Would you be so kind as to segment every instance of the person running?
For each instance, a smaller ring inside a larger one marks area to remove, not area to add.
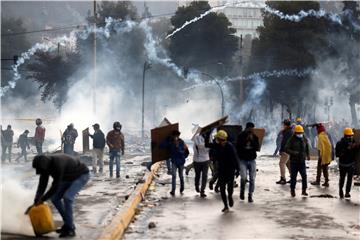
[[[244,201],[245,188],[247,177],[247,172],[249,172],[249,178],[250,186],[249,184],[248,202],[253,202],[253,195],[255,188],[256,166],[256,162],[255,160],[257,156],[257,151],[259,150],[260,146],[258,137],[253,133],[253,128],[255,127],[254,123],[248,122],[244,131],[240,133],[237,140],[236,149],[238,154],[240,166],[240,174],[241,178],[240,183],[240,199]]]
[[[180,192],[182,195],[185,187],[184,184],[184,175],[183,177],[184,167],[185,161],[189,154],[189,151],[187,146],[184,141],[180,138],[181,133],[177,130],[176,130],[172,132],[172,134],[167,139],[160,144],[160,148],[167,149],[171,152],[170,153],[172,164],[172,186],[170,194],[175,197],[176,184],[176,180],[177,170],[179,175],[180,181]]]
[[[291,137],[293,135],[293,131],[291,126],[291,122],[289,119],[285,119],[283,122],[282,138],[281,142],[280,153],[280,159],[279,163],[280,171],[280,180],[275,183],[277,184],[281,184],[283,185],[287,183],[285,175],[286,169],[287,168],[290,174],[290,169],[289,156],[285,151],[285,147],[288,141]]]
[[[71,237],[75,237],[75,227],[73,213],[73,206],[75,198],[81,189],[85,186],[89,179],[89,170],[85,164],[67,154],[54,154],[52,155],[37,155],[33,160],[32,166],[36,170],[36,174],[40,175],[36,195],[34,201],[34,206],[39,205],[50,199],[62,217],[64,223],[61,229],[56,230],[60,238]],[[52,177],[53,181],[51,186],[45,194],[50,176]]]
[[[21,148],[21,153],[19,157],[15,160],[18,161],[22,157],[24,157],[25,163],[27,160],[27,151],[25,150],[30,149],[30,147],[28,137],[29,131],[27,130],[25,130],[23,134],[20,135],[17,144],[17,146]]]
[[[216,134],[214,143],[210,142],[210,136],[211,132],[207,132],[205,140],[205,147],[209,148],[214,150],[214,158],[218,165],[218,173],[221,196],[224,206],[221,212],[229,212],[229,207],[233,207],[234,202],[232,197],[233,193],[235,175],[238,178],[240,169],[236,152],[235,147],[227,140],[228,136],[227,132],[223,130],[219,130]],[[225,194],[227,189],[228,196]]]
[[[291,179],[290,188],[292,197],[296,196],[295,190],[297,179],[297,175],[299,171],[302,179],[302,196],[308,196],[306,191],[307,187],[307,179],[305,159],[310,160],[310,149],[309,144],[307,139],[304,135],[304,128],[300,125],[295,125],[295,132],[291,138],[290,138],[285,147],[285,151],[290,155],[290,167],[291,173],[290,175]]]
[[[317,146],[319,155],[317,167],[317,171],[316,180],[310,184],[314,185],[320,185],[321,175],[322,171],[325,179],[325,181],[322,185],[322,186],[327,187],[329,187],[329,174],[328,167],[332,160],[332,145],[325,128],[322,124],[317,124],[316,126],[318,134],[318,142]]]
[[[101,131],[100,127],[101,126],[97,123],[93,125],[94,133],[95,134],[89,134],[89,135],[93,140],[93,152],[92,150],[93,158],[93,168],[92,170],[95,175],[97,172],[97,163],[98,161],[100,166],[99,169],[99,173],[102,173],[104,164],[103,159],[105,144],[106,142],[104,133]]]
[[[345,192],[345,198],[350,198],[351,196],[350,194],[355,167],[356,152],[360,149],[360,143],[356,143],[353,137],[354,133],[351,128],[344,128],[344,136],[336,145],[336,155],[339,159],[339,169],[340,173],[339,184],[339,197],[344,198],[343,188],[345,181],[345,177],[347,177],[347,180]]]
[[[110,159],[109,166],[110,178],[114,177],[113,176],[113,166],[115,160],[116,168],[116,178],[120,178],[120,152],[121,150],[121,155],[124,155],[124,151],[125,145],[124,136],[121,131],[122,127],[121,123],[117,121],[113,123],[113,130],[112,130],[107,134],[106,141],[109,148]]]
[[[209,152],[207,148],[205,146],[205,141],[204,137],[200,134],[194,137],[194,139],[193,151],[194,151],[193,159],[193,163],[195,171],[195,188],[196,192],[200,192],[200,196],[202,197],[206,197],[205,190],[207,182],[208,172],[210,159],[209,161]],[[199,188],[200,176],[201,178],[201,188]]]

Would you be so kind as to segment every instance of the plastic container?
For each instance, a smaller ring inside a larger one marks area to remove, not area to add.
[[[36,236],[38,236],[49,233],[53,231],[55,231],[55,225],[50,207],[45,203],[44,203],[37,206],[34,206],[30,209],[29,214],[30,219]]]

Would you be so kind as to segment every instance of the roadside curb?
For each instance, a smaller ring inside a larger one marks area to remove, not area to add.
[[[130,195],[129,199],[125,202],[123,206],[124,210],[120,211],[112,220],[110,224],[103,230],[98,240],[108,240],[121,239],[125,231],[136,213],[136,209],[138,205],[143,199],[152,181],[154,176],[158,170],[161,165],[159,161],[158,163],[153,164],[151,172],[146,173],[143,179],[145,178],[145,182],[142,184],[138,184],[134,192]]]

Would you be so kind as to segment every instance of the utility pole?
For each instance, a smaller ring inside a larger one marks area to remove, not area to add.
[[[97,26],[96,25],[97,14],[96,11],[96,0],[94,0],[93,5],[94,17],[94,21],[93,25],[94,29],[93,38],[93,69],[94,73],[93,74],[92,98],[93,104],[92,102],[93,108],[93,114],[95,118],[96,112],[96,88],[97,82],[96,84],[97,79],[96,58],[97,53],[96,52],[96,31],[95,31]]]
[[[142,127],[141,129],[142,133],[141,134],[143,140],[144,138],[144,110],[145,112],[144,105],[145,88],[145,74],[147,70],[151,68],[151,64],[146,61],[144,62],[143,71],[142,88]]]

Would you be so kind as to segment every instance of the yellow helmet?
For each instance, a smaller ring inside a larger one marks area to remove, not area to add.
[[[344,135],[351,136],[355,135],[354,134],[353,130],[350,128],[345,128],[344,131]]]
[[[302,118],[301,117],[297,117],[296,120],[296,122],[301,122],[302,120]]]
[[[302,126],[300,125],[296,125],[294,131],[295,129],[295,133],[304,133],[304,130]]]
[[[216,138],[224,140],[227,140],[228,136],[227,132],[223,130],[220,130],[216,133],[215,138]]]

